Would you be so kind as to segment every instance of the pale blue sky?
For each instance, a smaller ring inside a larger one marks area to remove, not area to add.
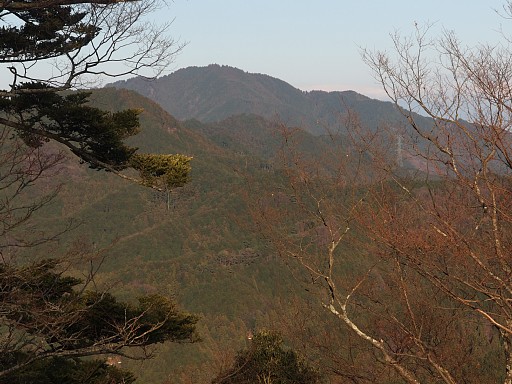
[[[501,18],[494,12],[505,3],[501,0],[352,0],[173,0],[167,9],[159,11],[158,18],[176,19],[170,31],[173,36],[189,43],[182,53],[176,58],[173,69],[191,66],[202,66],[214,63],[233,66],[249,72],[264,73],[284,80],[301,89],[345,90],[352,89],[373,97],[381,97],[380,89],[361,60],[359,48],[384,49],[391,47],[389,33],[398,30],[405,35],[411,33],[415,24],[436,23],[432,31],[433,37],[444,29],[456,31],[462,41],[469,44],[498,41],[500,25],[508,31],[512,32],[512,21]]]
[[[501,10],[506,0],[167,0],[168,6],[151,15],[156,22],[174,21],[169,31],[171,37],[189,42],[168,72],[190,66],[203,66],[214,63],[236,67],[249,72],[264,73],[281,79],[302,90],[355,90],[368,96],[385,99],[382,91],[361,59],[360,48],[384,50],[391,48],[390,34],[396,30],[407,36],[413,32],[415,23],[419,25],[434,23],[431,33],[433,37],[442,33],[443,29],[456,31],[461,41],[470,45],[485,42],[493,43],[503,40],[499,31],[501,27],[512,38],[512,20],[507,20],[497,15],[495,10]],[[3,65],[0,69],[0,88],[7,88],[11,78]],[[52,67],[43,61],[36,69],[46,76],[46,72],[54,74]],[[99,79],[106,83],[111,79]]]

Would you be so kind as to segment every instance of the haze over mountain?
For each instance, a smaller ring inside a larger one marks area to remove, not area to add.
[[[403,119],[395,106],[388,102],[378,101],[352,91],[329,92],[321,91],[304,92],[283,81],[264,74],[247,73],[239,69],[227,66],[211,65],[206,67],[191,67],[178,70],[171,74],[157,79],[151,80],[139,77],[113,83],[108,86],[131,89],[155,101],[168,112],[179,120],[197,119],[203,122],[217,122],[235,115],[248,114],[258,115],[272,121],[278,121],[288,126],[296,126],[315,134],[325,134],[327,130],[337,129],[343,125],[342,116],[348,109],[358,113],[363,123],[375,129],[384,116],[387,122],[397,122]]]

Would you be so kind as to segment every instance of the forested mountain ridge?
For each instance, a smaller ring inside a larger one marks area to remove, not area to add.
[[[110,85],[115,87],[132,89],[145,96],[156,101],[165,109],[175,117],[182,120],[194,118],[203,121],[218,121],[231,116],[246,113],[251,113],[267,117],[279,116],[284,119],[291,117],[298,121],[305,116],[304,111],[308,103],[308,99],[301,91],[282,81],[266,75],[259,75],[249,74],[235,68],[225,66],[211,65],[207,67],[191,67],[179,70],[169,75],[153,80],[148,80],[141,78],[134,78],[124,81],[116,82]]]
[[[178,70],[168,75],[152,80],[138,77],[112,83],[107,86],[130,89],[155,101],[168,112],[180,120],[197,119],[204,122],[214,122],[223,120],[235,115],[248,114],[258,115],[268,120],[280,122],[288,126],[296,126],[315,134],[325,134],[330,130],[336,130],[344,126],[342,117],[349,109],[358,114],[363,123],[374,129],[384,120],[390,123],[403,122],[403,118],[392,103],[372,99],[353,91],[328,92],[322,91],[304,92],[283,81],[264,74],[247,73],[239,69],[227,66],[210,65],[206,67],[191,67]]]

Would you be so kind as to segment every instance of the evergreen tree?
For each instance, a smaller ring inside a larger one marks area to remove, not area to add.
[[[0,1],[0,68],[10,73],[12,82],[7,90],[0,91],[0,125],[10,128],[30,146],[37,147],[49,141],[55,141],[65,146],[83,162],[96,169],[103,169],[144,185],[169,188],[183,185],[188,177],[190,158],[182,155],[136,155],[137,149],[124,144],[123,140],[139,131],[139,110],[131,109],[115,113],[100,110],[87,105],[89,93],[81,91],[77,93],[64,95],[62,91],[75,88],[99,74],[114,76],[138,73],[148,68],[158,73],[169,63],[176,52],[182,48],[165,35],[165,25],[161,28],[148,25],[142,21],[143,17],[158,6],[158,2],[151,0],[128,1],[100,0],[89,1],[69,0],[35,1],[31,0]],[[40,63],[56,66],[58,75],[42,77]],[[129,167],[138,169],[141,179],[135,179],[121,172]],[[146,161],[140,161],[140,156],[144,156]],[[166,161],[161,161],[162,156],[166,156]]]
[[[215,384],[250,384],[254,383],[277,384],[312,384],[320,382],[320,376],[318,372],[309,366],[292,350],[283,348],[283,341],[279,334],[266,331],[262,331],[254,335],[249,348],[240,351],[237,355],[233,366],[225,372],[221,373],[211,382]]]
[[[129,356],[128,348],[138,347],[139,349],[167,341],[180,342],[192,342],[198,340],[195,331],[196,316],[178,311],[172,300],[159,295],[140,297],[137,305],[120,302],[111,294],[90,289],[79,279],[64,275],[60,262],[52,258],[24,266],[13,266],[3,262],[0,266],[0,309],[2,317],[0,368],[0,383],[46,382],[51,383],[81,383],[83,377],[89,375],[95,379],[87,382],[102,383],[105,377],[110,377],[108,383],[126,382],[132,375],[105,365],[103,361],[79,360],[83,357],[115,354]]]
[[[46,142],[54,142],[66,148],[83,163],[94,169],[104,170],[146,186],[167,190],[187,182],[191,158],[181,155],[138,154],[136,149],[125,144],[123,140],[139,132],[139,109],[130,109],[114,113],[89,106],[88,101],[90,93],[79,89],[81,85],[99,75],[116,76],[150,69],[157,73],[169,63],[176,51],[182,48],[164,34],[166,27],[154,27],[143,21],[145,16],[159,4],[155,0],[97,0],[91,1],[69,0],[0,0],[0,70],[12,77],[8,87],[0,92],[0,383],[93,383],[97,384],[130,383],[135,380],[132,374],[106,364],[106,355],[132,356],[130,350],[137,347],[139,357],[149,357],[146,347],[163,342],[192,342],[197,340],[195,329],[196,317],[178,310],[171,299],[158,295],[142,297],[137,304],[120,302],[110,293],[96,289],[92,274],[83,281],[66,275],[65,261],[57,256],[41,261],[37,246],[51,238],[24,235],[35,230],[27,225],[32,215],[50,202],[57,192],[43,195],[34,192],[36,181],[46,175],[62,160],[62,156],[49,153],[45,148]],[[32,261],[20,262],[11,250],[18,247],[28,248],[34,257]],[[41,65],[54,65],[53,75],[45,77]],[[131,167],[141,175],[138,179],[124,172]]]

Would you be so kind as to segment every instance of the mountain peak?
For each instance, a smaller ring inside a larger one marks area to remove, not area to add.
[[[170,74],[154,80],[148,80],[139,77],[113,83],[109,86],[131,89],[157,102],[172,115],[181,120],[196,119],[205,122],[221,121],[233,115],[254,114],[292,126],[297,126],[315,134],[324,133],[325,124],[334,124],[339,127],[339,121],[334,120],[349,107],[352,107],[359,103],[382,103],[352,91],[327,92],[321,91],[306,92],[296,88],[282,80],[264,74],[250,73],[237,68],[225,65],[212,64],[205,67],[191,67],[180,69]]]

